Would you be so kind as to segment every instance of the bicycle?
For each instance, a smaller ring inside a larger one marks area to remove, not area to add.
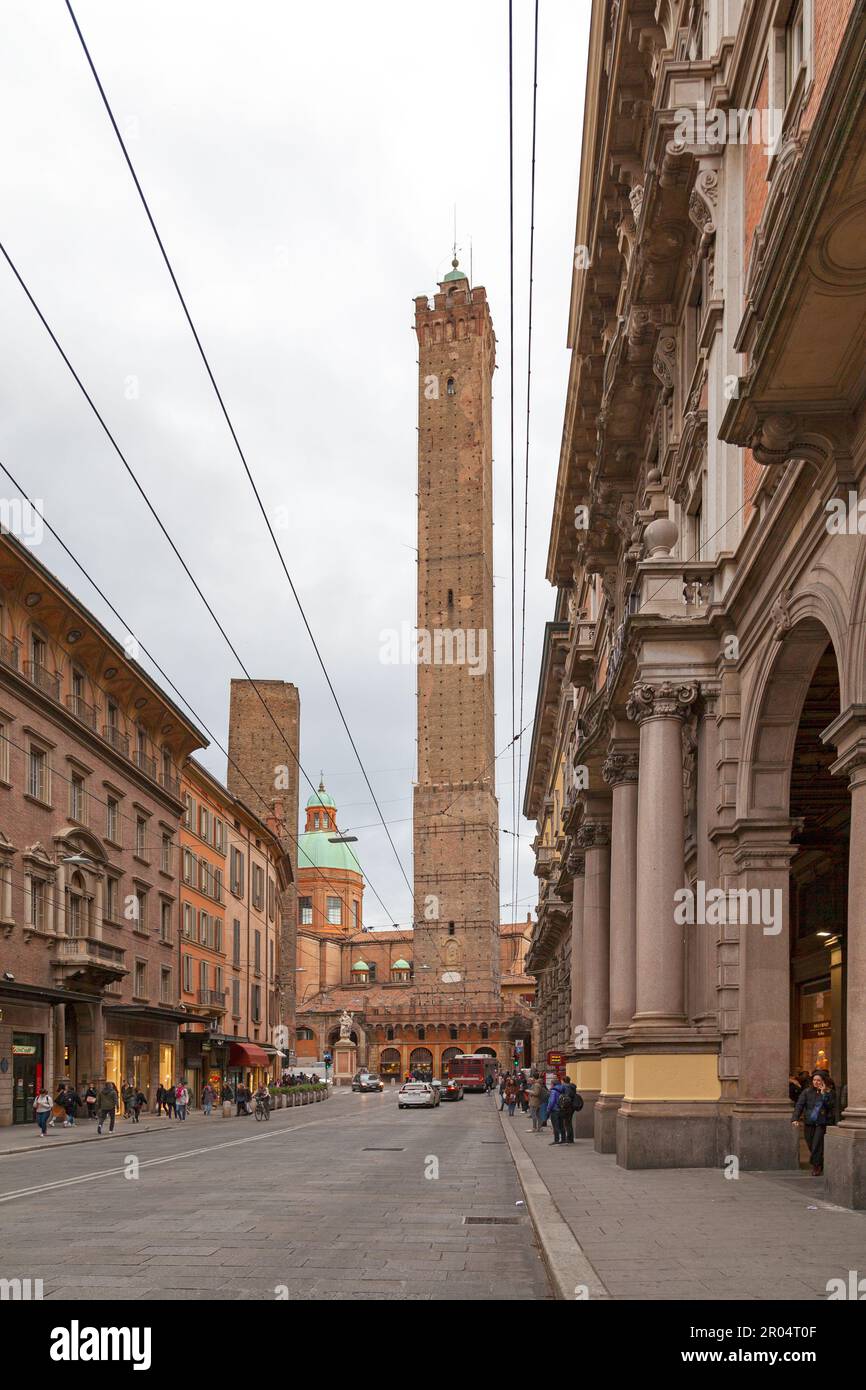
[[[269,1103],[257,1098],[255,1106],[255,1117],[257,1121],[264,1119],[269,1121],[270,1115],[270,1105]]]

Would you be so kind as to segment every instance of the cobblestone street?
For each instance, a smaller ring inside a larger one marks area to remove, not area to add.
[[[430,1111],[397,1111],[394,1093],[384,1095],[337,1093],[324,1105],[275,1113],[266,1126],[250,1120],[165,1122],[165,1130],[138,1134],[128,1125],[122,1137],[96,1144],[76,1143],[0,1158],[0,1277],[43,1279],[45,1299],[446,1299],[544,1299],[550,1292],[514,1169],[491,1101],[480,1095]],[[139,1177],[126,1178],[130,1155],[140,1160]],[[230,1204],[212,1194],[235,1193]]]

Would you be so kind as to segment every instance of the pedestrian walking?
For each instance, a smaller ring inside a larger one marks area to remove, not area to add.
[[[507,1081],[507,1077],[505,1073],[503,1073],[500,1078],[498,1090],[500,1099],[500,1113],[504,1110],[506,1102],[505,1099],[505,1093]]]
[[[131,1083],[127,1082],[122,1088],[121,1093],[124,1110],[124,1118],[131,1119],[132,1111],[132,1105],[135,1093],[135,1089]]]
[[[113,1132],[115,1127],[115,1117],[119,1099],[116,1087],[110,1080],[102,1083],[97,1095],[98,1119],[97,1131],[101,1136],[105,1119],[109,1119],[109,1133]]]
[[[205,1116],[210,1116],[216,1095],[214,1088],[207,1082],[202,1091],[202,1108]]]
[[[550,1121],[553,1133],[552,1144],[565,1143],[563,1135],[559,1109],[559,1099],[564,1088],[562,1080],[557,1079],[550,1089],[547,1105],[547,1117]]]
[[[792,1124],[797,1125],[802,1117],[804,1124],[804,1136],[809,1149],[813,1176],[819,1176],[823,1173],[824,1159],[824,1144],[827,1126],[838,1123],[838,1099],[835,1086],[828,1074],[822,1071],[814,1071],[810,1085],[803,1088],[796,1104]]]
[[[189,1091],[181,1080],[175,1088],[175,1107],[176,1117],[178,1120],[185,1121],[187,1114],[187,1108],[189,1101]]]
[[[506,1080],[504,1092],[504,1100],[507,1107],[509,1116],[513,1118],[519,1094],[519,1089],[518,1084],[515,1078],[509,1076]]]
[[[141,1089],[136,1088],[132,1103],[132,1117],[135,1124],[139,1123],[141,1110],[146,1107],[146,1098]]]
[[[87,1118],[91,1119],[95,1118],[97,1098],[96,1092],[92,1084],[88,1083],[85,1091],[84,1102],[87,1108]]]
[[[155,1094],[156,1112],[157,1117],[161,1115],[165,1096],[165,1089],[161,1083],[160,1083]]]
[[[546,1101],[548,1094],[547,1090],[542,1080],[535,1076],[528,1090],[528,1110],[531,1120],[531,1128],[532,1132],[540,1133],[543,1125],[542,1116],[542,1108]]]
[[[33,1108],[42,1138],[47,1137],[47,1127],[53,1104],[50,1093],[42,1087],[37,1093],[33,1102]]]
[[[176,1110],[176,1088],[172,1086],[166,1089],[164,1097],[164,1101],[167,1116],[171,1118],[175,1116]]]
[[[74,1127],[77,1108],[81,1105],[81,1099],[72,1086],[68,1086],[64,1092],[63,1101],[66,1117],[63,1122],[64,1127]]]

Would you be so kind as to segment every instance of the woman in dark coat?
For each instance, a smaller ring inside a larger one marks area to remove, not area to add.
[[[838,1122],[837,1110],[838,1106],[836,1090],[831,1078],[825,1073],[817,1071],[812,1075],[811,1083],[802,1090],[796,1104],[792,1123],[796,1125],[800,1119],[804,1119],[804,1136],[809,1147],[813,1177],[823,1174],[824,1154],[824,1143],[827,1127]]]

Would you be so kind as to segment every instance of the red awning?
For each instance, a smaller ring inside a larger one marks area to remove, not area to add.
[[[229,1066],[249,1067],[269,1069],[270,1065],[270,1058],[258,1044],[250,1043],[232,1042],[230,1047]]]

